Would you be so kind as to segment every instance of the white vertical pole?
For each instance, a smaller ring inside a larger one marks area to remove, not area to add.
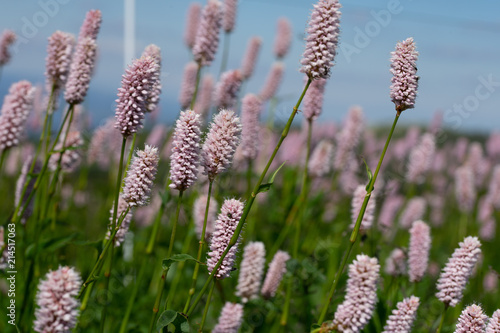
[[[135,55],[135,0],[124,0],[124,68],[127,68],[127,65],[134,59]]]

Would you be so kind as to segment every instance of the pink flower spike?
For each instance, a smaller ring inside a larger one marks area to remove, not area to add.
[[[6,30],[5,29],[0,37],[0,67],[3,66],[9,62],[11,58],[11,55],[9,51],[9,47],[16,41],[17,37],[14,31],[7,29]]]
[[[420,303],[419,297],[412,296],[404,299],[402,302],[397,302],[397,309],[393,310],[391,315],[389,317],[382,333],[410,333],[414,322],[416,318],[416,313]]]
[[[311,79],[328,78],[330,74],[330,69],[333,65],[334,58],[336,54],[336,50],[338,43],[340,19],[341,14],[340,10],[341,6],[337,0],[319,0],[314,6],[308,26],[307,33],[305,51],[302,56],[300,72],[305,73]]]
[[[482,308],[475,304],[466,307],[462,312],[460,316],[454,333],[482,333],[485,331],[486,325],[488,318],[483,312]]]
[[[435,155],[435,149],[436,151],[434,135],[430,133],[425,133],[422,137],[420,141],[416,147],[412,149],[409,157],[408,168],[406,176],[408,182],[413,183],[419,184],[423,182],[425,174],[430,168]]]
[[[400,226],[406,229],[410,228],[411,225],[414,221],[422,219],[427,207],[427,204],[424,198],[420,197],[415,197],[410,199],[407,204],[400,218],[399,222]]]
[[[45,279],[40,281],[36,297],[37,301],[37,308],[35,312],[34,330],[37,332],[71,332],[75,326],[79,313],[80,302],[76,299],[82,283],[80,274],[69,266],[59,267],[56,271],[51,271],[46,274]]]
[[[313,151],[310,158],[309,163],[309,173],[312,177],[316,177],[318,178],[326,176],[331,170],[331,168],[333,153],[334,148],[332,143],[327,140],[321,140],[318,144]]]
[[[214,95],[214,100],[215,106],[219,109],[235,109],[238,95],[242,82],[243,78],[239,70],[232,70],[222,73],[220,80],[217,84],[215,88]]]
[[[500,309],[494,312],[486,328],[486,332],[484,333],[500,333]]]
[[[428,266],[429,254],[431,244],[430,231],[430,227],[424,222],[420,220],[413,222],[410,232],[409,257],[408,265],[409,269],[410,282],[419,282],[425,274]]]
[[[277,32],[274,44],[274,53],[278,59],[282,59],[289,51],[292,39],[292,27],[290,22],[286,17],[282,17],[278,19]]]
[[[222,310],[217,324],[212,331],[212,333],[238,333],[243,320],[243,305],[235,303],[226,302]]]
[[[459,243],[459,248],[456,249],[443,270],[437,282],[437,287],[438,291],[436,294],[437,298],[448,306],[454,307],[459,303],[463,296],[463,292],[470,276],[471,276],[473,269],[477,262],[481,252],[480,248],[481,244],[477,237],[473,237],[469,236],[464,239],[464,241]]]
[[[208,196],[206,195],[202,195],[195,200],[193,210],[193,216],[195,224],[195,230],[199,240],[201,238],[205,214],[206,207]],[[216,218],[217,218],[218,204],[215,198],[211,197],[210,202],[205,233],[205,238],[210,239],[214,231]]]
[[[92,73],[94,68],[96,55],[97,45],[94,39],[87,37],[78,41],[75,52],[73,56],[68,77],[65,88],[65,92],[64,99],[70,104],[78,104],[82,103],[87,93]]]
[[[57,31],[49,37],[49,44],[47,48],[46,71],[47,86],[49,91],[53,88],[58,90],[65,84],[68,77],[69,69],[73,47],[75,42],[73,35],[61,31]]]
[[[132,218],[132,211],[129,209],[128,213],[125,216],[114,238],[115,246],[118,247],[124,242],[127,233],[129,229]],[[118,223],[120,216],[127,210],[128,204],[120,194],[118,203],[117,216],[117,223]],[[110,222],[106,236],[106,240],[111,236],[113,224],[114,224],[113,218],[114,208],[114,203],[113,203],[110,210],[110,216],[109,220]]]
[[[261,38],[257,37],[253,37],[248,41],[247,47],[241,66],[241,73],[243,80],[246,80],[253,74],[261,46],[262,42]]]
[[[244,304],[250,299],[257,297],[260,287],[263,275],[265,262],[265,247],[263,242],[251,242],[244,248],[243,259],[240,265],[240,271],[238,281],[236,296],[241,297]]]
[[[284,71],[284,64],[280,62],[275,62],[272,67],[267,77],[263,87],[259,95],[262,100],[266,101],[270,99],[276,95],[278,89],[283,77]]]
[[[126,70],[125,74],[122,77],[121,87],[118,90],[118,94],[117,105],[115,115],[116,121],[115,128],[119,129],[125,138],[132,134],[137,132],[142,126],[142,121],[148,106],[147,102],[154,89],[158,74],[159,67],[154,58],[147,56],[135,60]]]
[[[154,44],[149,44],[144,50],[142,56],[145,57],[149,56],[153,58],[158,66],[158,68],[155,74],[154,79],[153,86],[151,91],[147,99],[147,111],[152,112],[156,111],[160,100],[161,88],[162,90],[160,72],[161,74],[161,62],[162,64],[161,50],[158,46]]]
[[[372,316],[377,300],[377,284],[379,277],[379,271],[380,267],[376,258],[371,258],[362,254],[357,256],[353,262],[349,267],[346,296],[344,302],[338,306],[334,316],[333,327],[340,332],[360,332],[368,323]]]
[[[235,151],[240,142],[240,138],[242,127],[239,119],[233,111],[223,110],[215,115],[213,121],[210,125],[209,131],[202,148],[202,164],[204,168],[204,174],[208,176],[209,180],[213,181],[217,175],[223,172],[231,166]]]
[[[102,19],[102,15],[100,10],[90,10],[87,14],[81,27],[78,38],[79,41],[85,38],[90,38],[96,40],[99,32]]]
[[[467,213],[471,213],[476,201],[476,189],[474,183],[474,174],[470,166],[467,164],[456,169],[455,174],[455,193],[458,204],[460,211]]]
[[[157,148],[146,145],[144,150],[138,150],[133,160],[130,165],[129,169],[125,178],[122,196],[124,201],[128,202],[129,206],[134,207],[144,206],[148,204],[149,197],[155,177],[159,158]]]
[[[203,10],[202,15],[197,32],[195,43],[192,50],[194,56],[194,60],[202,66],[209,66],[214,59],[219,43],[219,33],[222,23],[222,4],[217,0],[209,0]]]
[[[172,182],[169,187],[181,191],[188,189],[197,179],[197,175],[199,162],[200,142],[200,116],[193,111],[188,110],[181,113],[179,118],[176,123],[171,158],[171,163],[170,178]]]
[[[254,159],[257,157],[259,144],[259,130],[260,132],[259,122],[260,114],[262,110],[262,102],[259,97],[253,94],[247,94],[242,100],[241,112],[242,114],[242,134],[241,147],[243,156],[248,159]]]
[[[418,87],[418,81],[419,77],[416,75],[417,69],[416,63],[418,56],[413,38],[409,38],[404,41],[397,43],[395,52],[391,52],[391,72],[393,76],[391,80],[392,84],[390,90],[390,96],[392,101],[395,105],[396,110],[398,114],[407,109],[414,108],[415,100]]]
[[[184,69],[184,73],[181,85],[181,88],[179,96],[179,100],[181,107],[181,109],[185,109],[189,107],[195,90],[198,66],[195,62],[189,62]]]
[[[384,271],[389,275],[394,276],[402,275],[406,273],[407,269],[406,264],[406,255],[402,249],[396,248],[391,252],[390,256],[386,259]]]
[[[196,102],[194,108],[195,111],[203,117],[207,114],[210,108],[212,101],[212,97],[215,83],[213,77],[209,74],[203,75],[199,96],[197,96]]]
[[[224,0],[224,4],[223,13],[224,11],[223,20],[223,28],[226,33],[229,33],[233,31],[235,24],[236,20],[237,6],[237,0]]]
[[[291,257],[287,252],[279,250],[274,256],[270,264],[264,281],[262,286],[261,293],[263,297],[267,299],[275,296],[278,288],[285,273],[287,272],[286,263]]]
[[[24,130],[26,121],[33,106],[33,102],[35,93],[35,88],[27,81],[20,81],[13,84],[9,87],[9,92],[5,97],[0,113],[0,151],[5,150],[18,145],[21,136]]]
[[[350,155],[358,143],[363,129],[364,116],[361,107],[357,106],[352,106],[349,111],[343,127],[342,131],[337,134],[336,139],[336,151],[333,164],[335,170],[343,170],[348,161]]]
[[[184,41],[188,48],[192,49],[195,43],[195,41],[201,14],[201,5],[198,3],[192,3],[189,8],[187,13],[185,30],[184,35]]]
[[[234,199],[226,199],[222,206],[221,211],[215,224],[215,231],[213,234],[210,245],[210,252],[208,253],[207,266],[209,273],[211,274],[222,255],[228,246],[230,240],[233,236],[240,219],[243,212],[244,205],[241,201]],[[237,249],[240,241],[238,238],[237,243],[231,248],[223,260],[221,265],[215,275],[219,279],[223,279],[229,277],[235,263]]]

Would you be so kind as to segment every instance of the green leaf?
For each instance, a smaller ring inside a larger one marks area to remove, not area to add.
[[[274,182],[274,180],[277,174],[284,165],[287,162],[283,162],[276,170],[270,178],[268,183],[265,183],[260,185],[258,190],[257,193],[265,192],[269,191],[269,190]]]
[[[161,330],[165,327],[172,323],[173,323],[177,316],[177,312],[172,310],[165,310],[165,311],[161,313],[156,324],[156,332],[157,332]]]
[[[187,318],[183,315],[173,310],[167,310],[160,314],[157,322],[156,327],[157,332],[169,326],[174,329],[174,331],[168,330],[168,332],[181,333],[189,333],[190,329],[189,324]]]
[[[198,262],[200,264],[204,265],[204,263],[198,261],[194,258],[191,256],[187,254],[176,254],[171,257],[163,260],[162,265],[163,270],[165,270],[169,269],[172,264],[176,262],[180,262],[187,261],[189,260]]]
[[[369,181],[366,187],[366,191],[368,192],[373,178],[373,174],[370,169],[365,159],[363,157],[363,161],[365,165]]]
[[[75,238],[77,237],[78,233],[73,233],[69,235],[64,237],[59,238],[55,238],[44,241],[42,245],[47,251],[52,252],[62,247],[63,247],[69,243]]]

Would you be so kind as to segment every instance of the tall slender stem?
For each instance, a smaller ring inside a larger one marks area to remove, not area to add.
[[[339,281],[341,274],[342,274],[358,235],[361,223],[372,192],[374,190],[374,186],[384,158],[401,112],[397,112],[392,126],[387,139],[374,174],[367,187],[367,193],[364,200],[359,214],[354,228],[349,239],[349,246],[342,259],[341,264],[333,281],[332,286],[328,295],[328,298],[325,302],[317,323],[319,326],[323,322]]]
[[[134,152],[137,135],[137,133],[134,133],[128,156],[126,165],[124,170],[126,175],[129,168],[129,166],[131,162],[132,157]]]
[[[3,149],[5,150],[2,150],[0,157],[0,176],[2,172],[2,167],[7,154],[7,150]]]
[[[230,32],[226,32],[224,35],[224,39],[223,44],[224,44],[223,49],[223,57],[221,62],[221,66],[219,70],[219,74],[218,77],[220,77],[222,73],[226,70],[229,56],[230,46]]]
[[[199,271],[201,257],[203,252],[203,248],[205,244],[206,230],[207,223],[210,204],[211,196],[212,191],[213,181],[209,181],[208,193],[206,205],[205,210],[203,225],[201,237],[199,243],[199,247],[197,257],[197,261],[193,272],[191,288],[189,290],[188,296],[183,312],[187,312],[190,304],[191,299],[195,292],[196,284]]]
[[[186,314],[189,317],[196,307],[198,303],[207,289],[210,281],[218,270],[221,265],[223,260],[229,251],[236,243],[243,227],[243,226],[258,193],[261,185],[282,143],[288,134],[295,116],[297,113],[303,98],[312,81],[309,77],[302,93],[294,107],[292,112],[277,144],[266,166],[262,172],[255,186],[253,191],[244,208],[242,215],[234,233],[228,245],[228,246],[222,254],[219,260],[215,266],[209,278],[196,298]]]
[[[199,332],[203,332],[203,329],[206,319],[210,305],[211,300],[216,281],[214,280],[210,289],[209,292],[203,313],[203,315],[199,330]]]
[[[169,268],[163,270],[161,278],[158,284],[157,296],[155,302],[153,309],[153,314],[151,323],[150,328],[150,332],[153,331],[159,309],[161,300],[165,286],[168,272]],[[171,235],[170,242],[167,254],[167,258],[171,257],[173,250],[173,246],[175,239],[176,230],[178,222],[183,193],[182,189],[179,193],[175,217],[174,221]]]
[[[201,71],[202,67],[200,63],[198,63],[198,65],[196,77],[195,89],[190,103],[190,109],[193,110],[196,101],[197,95],[199,89],[199,85],[201,76]]]
[[[448,307],[446,304],[445,307],[442,313],[439,325],[437,330],[436,333],[440,333],[442,329],[444,322],[445,317]]]

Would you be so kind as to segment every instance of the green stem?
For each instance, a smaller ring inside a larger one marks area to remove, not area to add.
[[[317,324],[321,325],[326,315],[329,306],[331,302],[337,286],[341,275],[344,269],[357,238],[362,220],[372,192],[374,189],[374,185],[381,167],[384,158],[398,120],[401,113],[397,112],[392,126],[387,139],[374,174],[367,187],[367,193],[364,200],[359,214],[354,228],[349,239],[349,245],[347,250],[344,255],[340,266],[335,277],[327,299],[325,302],[318,320]]]
[[[304,88],[302,93],[294,107],[292,112],[277,144],[266,166],[260,176],[249,199],[248,199],[239,222],[233,235],[228,245],[228,246],[222,254],[221,257],[215,266],[209,278],[187,312],[188,317],[192,314],[198,303],[207,289],[210,281],[216,273],[221,265],[223,260],[229,251],[236,243],[243,227],[243,226],[258,193],[261,185],[282,143],[288,134],[295,116],[297,113],[303,98],[312,80],[309,78]]]
[[[2,172],[2,167],[5,160],[7,154],[7,150],[5,149],[6,150],[2,150],[0,157],[0,175]]]
[[[151,323],[150,328],[150,332],[153,331],[159,309],[160,304],[163,293],[165,287],[167,275],[169,268],[163,270],[161,278],[158,284],[157,296],[155,302],[153,309],[153,314]],[[175,217],[174,221],[171,235],[170,242],[167,254],[167,258],[171,257],[173,250],[173,246],[175,239],[176,230],[178,222],[183,193],[180,189],[177,205]]]
[[[214,280],[211,287],[209,291],[208,297],[205,306],[202,319],[199,330],[199,332],[203,332],[203,328],[206,320],[207,314],[209,309],[212,296],[215,285],[215,280]]]
[[[190,103],[190,109],[193,111],[196,100],[199,87],[200,79],[201,75],[201,71],[202,67],[200,63],[198,63],[198,65],[196,77],[195,89]]]
[[[42,168],[39,174],[31,192],[26,200],[24,206],[20,200],[11,219],[11,223],[16,223],[19,221],[37,190],[40,186],[44,175],[47,170],[50,157],[57,143],[69,116],[72,112],[74,105],[70,104],[57,135],[48,155],[46,157]],[[23,198],[26,192],[27,185],[26,185],[21,196]]]
[[[220,77],[222,73],[226,70],[229,56],[230,44],[230,32],[226,32],[224,35],[224,39],[223,44],[224,44],[223,49],[223,55],[220,68],[218,77]]]
[[[445,317],[448,307],[446,304],[445,307],[442,313],[439,325],[437,330],[436,333],[440,333],[442,329],[444,322]]]
[[[80,299],[87,286],[95,280],[94,274],[100,269],[104,259],[105,259],[107,252],[111,246],[111,244],[114,244],[114,238],[130,209],[128,206],[124,213],[122,213],[118,221],[117,226],[113,230],[110,236],[105,242],[103,250],[99,256],[98,259],[90,273],[88,277],[83,284],[78,296]]]
[[[127,172],[129,168],[133,154],[134,152],[137,135],[137,133],[135,133],[134,132],[133,137],[129,152],[127,159],[127,161],[124,173],[127,174]]]
[[[308,165],[310,157],[311,144],[312,130],[312,119],[308,119],[307,128],[307,135],[306,156],[304,169],[303,173],[301,189],[298,200],[295,202],[298,206],[297,211],[304,213],[303,212],[306,202],[307,197],[308,175]],[[292,289],[293,285],[290,278],[287,284],[286,298],[281,319],[281,324],[283,327],[287,325],[288,314],[289,312],[292,293]],[[292,254],[293,258],[298,259],[298,254],[299,250],[300,238],[302,214],[299,213],[296,220],[295,229],[295,233],[293,250]],[[285,230],[289,230],[289,228],[285,228]]]
[[[200,266],[201,257],[203,252],[203,248],[205,244],[206,230],[207,223],[210,204],[211,196],[212,191],[213,181],[209,181],[208,195],[205,210],[204,219],[202,231],[201,238],[199,242],[199,247],[197,257],[197,261],[193,273],[191,287],[189,290],[188,296],[183,312],[186,313],[188,309],[193,295],[194,295]]]

